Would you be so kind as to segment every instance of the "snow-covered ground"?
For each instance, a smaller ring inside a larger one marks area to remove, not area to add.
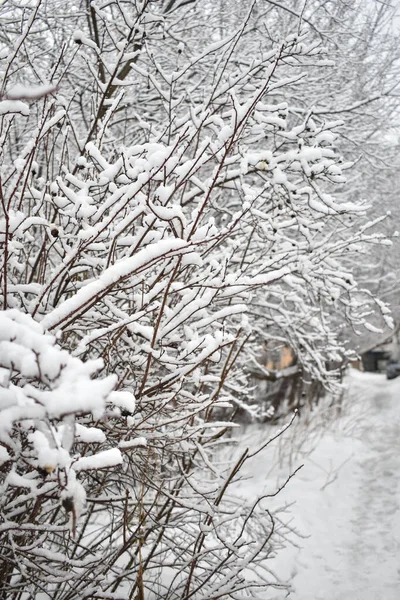
[[[400,380],[387,381],[383,375],[363,374],[352,371],[347,380],[350,388],[340,416],[334,420],[320,409],[314,427],[307,432],[299,420],[286,439],[260,453],[247,474],[255,477],[244,484],[241,491],[246,496],[273,490],[272,483],[279,474],[281,480],[300,464],[304,465],[279,495],[270,501],[270,508],[289,506],[281,517],[297,533],[289,535],[295,545],[286,544],[271,562],[271,567],[278,577],[291,584],[290,594],[271,590],[271,598],[299,600],[399,600],[400,594]],[[248,431],[245,438],[255,440],[255,431]],[[265,433],[258,429],[257,434],[259,441]]]

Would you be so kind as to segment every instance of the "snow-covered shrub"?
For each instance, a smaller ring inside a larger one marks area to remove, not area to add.
[[[4,309],[2,343],[17,348],[20,364],[6,360],[1,380],[14,404],[2,438],[6,511],[1,513],[5,571],[2,581],[8,599],[25,594],[59,600],[82,598],[262,598],[268,586],[277,584],[267,565],[274,548],[275,524],[265,497],[243,504],[229,490],[250,454],[246,451],[234,465],[221,462],[219,448],[229,441],[238,407],[255,417],[261,412],[251,395],[245,370],[263,340],[277,340],[293,347],[304,376],[335,386],[335,375],[325,366],[350,352],[335,334],[340,313],[355,327],[368,326],[368,312],[357,296],[357,284],[346,261],[366,243],[385,243],[382,234],[372,232],[375,223],[365,223],[366,203],[334,198],[333,187],[343,185],[349,165],[335,148],[341,121],[323,118],[315,110],[297,111],[295,95],[308,73],[326,67],[322,46],[301,31],[287,36],[278,45],[264,44],[254,4],[235,20],[227,36],[204,26],[218,16],[213,6],[184,2],[86,4],[83,12],[55,0],[51,11],[39,5],[9,10],[10,30],[1,37],[0,56],[4,77],[0,106],[1,134],[0,300]],[[23,19],[22,33],[12,28]],[[379,304],[388,323],[387,307]]]
[[[134,410],[134,398],[125,391],[122,396],[114,390],[117,381],[115,376],[93,379],[103,366],[101,359],[84,362],[58,347],[54,337],[43,333],[43,328],[28,315],[14,309],[0,312],[0,464],[1,564],[0,568],[3,594],[20,586],[14,581],[15,569],[14,561],[24,565],[24,572],[32,574],[40,587],[49,582],[48,572],[55,567],[58,576],[71,568],[68,557],[55,550],[64,544],[70,534],[75,535],[77,522],[85,507],[86,491],[79,479],[78,473],[92,469],[98,470],[122,464],[122,456],[119,449],[110,447],[96,452],[98,446],[105,448],[105,434],[101,429],[88,425],[103,418],[108,403],[110,413],[120,414],[119,403]],[[52,524],[50,516],[61,512],[60,517]]]

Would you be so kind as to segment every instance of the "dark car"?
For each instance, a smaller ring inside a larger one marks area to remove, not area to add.
[[[400,376],[400,362],[394,361],[388,361],[386,368],[386,376],[388,380],[394,379],[399,376]]]

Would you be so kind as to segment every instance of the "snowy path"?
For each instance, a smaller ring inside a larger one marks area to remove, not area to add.
[[[364,375],[364,379],[359,377],[355,382],[364,411],[360,421],[357,439],[340,435],[333,439],[325,439],[311,457],[314,465],[325,465],[326,470],[329,452],[334,452],[339,464],[347,460],[335,480],[320,493],[316,488],[317,478],[314,482],[314,498],[304,491],[312,505],[304,506],[301,484],[310,484],[314,478],[298,480],[296,493],[300,496],[299,509],[304,521],[302,530],[311,537],[302,542],[303,548],[297,555],[292,573],[292,584],[294,591],[288,596],[294,600],[399,600],[400,594],[400,381],[388,382],[381,376]]]
[[[371,404],[371,414],[364,428],[364,441],[368,454],[357,461],[360,473],[353,517],[349,523],[353,534],[350,544],[343,549],[346,567],[345,571],[337,573],[335,579],[335,592],[331,598],[352,598],[356,600],[399,600],[400,594],[400,394],[398,382],[385,382],[380,389],[376,390],[368,400]]]
[[[290,584],[292,590],[289,595],[272,593],[271,600],[282,600],[287,597],[293,600],[400,600],[400,379],[388,382],[383,375],[360,374],[353,372],[351,376],[351,401],[344,410],[345,415],[326,430],[316,448],[309,454],[297,454],[291,469],[304,462],[304,467],[278,497],[276,507],[296,503],[290,507],[291,523],[303,537],[295,539],[298,548],[288,546],[277,554],[273,568],[276,574]],[[271,477],[260,482],[261,464],[271,460],[267,452],[252,469],[256,480],[250,489],[250,493],[271,489]]]

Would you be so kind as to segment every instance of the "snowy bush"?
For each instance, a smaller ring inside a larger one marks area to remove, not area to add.
[[[0,424],[1,524],[2,554],[1,579],[6,592],[14,571],[14,561],[25,565],[24,573],[31,573],[39,585],[46,585],[48,572],[54,562],[58,578],[62,570],[70,567],[68,557],[52,549],[63,544],[63,540],[70,532],[75,536],[77,521],[85,507],[85,489],[76,474],[92,469],[98,470],[122,464],[122,456],[118,447],[95,452],[98,446],[104,447],[105,435],[101,429],[85,424],[103,418],[107,402],[118,407],[120,393],[112,391],[116,384],[116,376],[99,379],[92,379],[104,365],[102,360],[82,362],[57,346],[53,336],[43,334],[43,328],[29,316],[13,309],[0,312]],[[125,391],[121,400],[124,406],[130,400],[130,409],[134,411],[134,398]],[[64,515],[53,524],[47,522],[49,515],[58,513],[61,505]],[[18,590],[20,583],[13,582]]]
[[[280,585],[269,571],[267,560],[278,544],[275,523],[264,497],[243,504],[229,489],[250,455],[247,451],[233,464],[225,464],[219,449],[230,441],[237,409],[260,417],[260,408],[252,396],[246,370],[266,339],[288,344],[295,351],[303,378],[336,388],[336,374],[326,364],[352,354],[337,335],[338,323],[368,329],[371,310],[361,298],[349,262],[366,244],[387,242],[375,228],[381,219],[367,222],[367,203],[334,196],[334,187],[340,189],[351,166],[336,149],[341,121],[324,117],[316,109],[298,110],[296,92],[303,89],[309,73],[328,68],[322,45],[298,25],[277,44],[265,43],[257,4],[237,9],[226,32],[214,5],[170,0],[166,2],[72,3],[68,10],[62,2],[12,7],[4,12],[10,26],[0,39],[0,65],[3,75],[0,104],[1,167],[0,262],[1,456],[4,494],[0,516],[1,582],[6,598],[170,598],[265,598],[266,588]],[[387,324],[391,324],[386,304],[376,301]]]

